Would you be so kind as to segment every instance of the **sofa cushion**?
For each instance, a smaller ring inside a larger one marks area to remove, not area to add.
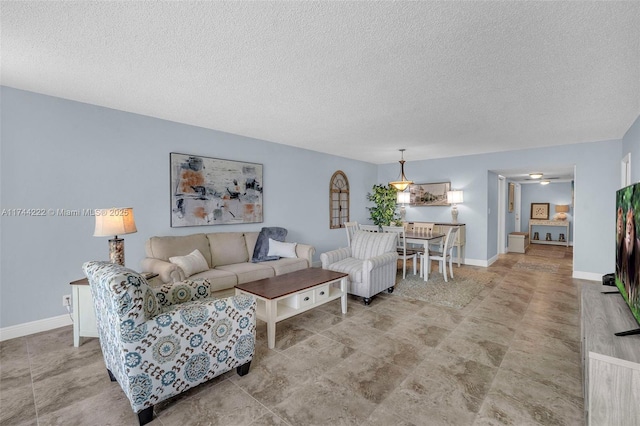
[[[180,267],[184,272],[186,277],[190,277],[192,275],[209,269],[209,265],[199,250],[195,250],[186,256],[173,256],[169,258],[170,262]]]
[[[242,232],[226,232],[222,233],[210,233],[206,235],[208,239],[211,252],[211,260],[212,268],[232,264],[247,262],[249,261],[249,254],[247,250],[246,243]]]
[[[397,233],[377,233],[361,231],[356,231],[353,237],[352,244],[352,257],[362,260],[368,259],[388,252],[392,252],[396,251],[396,243]]]
[[[275,276],[274,269],[266,264],[258,264],[245,262],[247,263],[240,263],[231,265],[219,266],[216,269],[234,273],[237,277],[238,284],[244,283],[261,279],[268,278]]]
[[[237,283],[237,278],[235,274],[231,272],[225,271],[218,269],[209,269],[209,270],[196,274],[195,274],[189,278],[190,280],[205,279],[210,283],[210,288],[212,292],[218,291],[224,289],[233,288]]]
[[[276,275],[280,275],[308,268],[308,261],[303,258],[282,258],[275,261],[268,262],[268,266],[274,269]]]
[[[211,254],[209,246],[209,242],[204,233],[182,236],[172,236],[152,237],[147,241],[145,249],[147,257],[159,259],[168,262],[170,257],[177,256],[183,256],[190,253],[195,249],[199,250],[211,268]]]
[[[296,243],[292,243],[282,242],[269,238],[269,245],[268,256],[275,256],[287,258],[297,258],[296,249]]]
[[[247,250],[250,255],[252,259],[253,255],[257,241],[260,232],[245,232],[244,234]]]
[[[356,259],[352,257],[348,257],[344,259],[331,264],[328,267],[328,269],[336,272],[340,272],[349,274],[350,282],[362,282],[363,278],[363,266],[364,260]]]
[[[270,238],[277,241],[284,242],[288,231],[284,228],[278,227],[263,227],[258,237],[254,250],[252,258],[253,263],[279,259],[279,256],[268,256],[269,248],[269,240]]]

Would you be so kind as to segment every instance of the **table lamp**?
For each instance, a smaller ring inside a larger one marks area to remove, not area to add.
[[[447,191],[447,199],[450,204],[452,204],[452,208],[451,212],[452,216],[452,223],[457,224],[457,219],[458,215],[457,204],[462,203],[463,201],[463,192],[464,191],[460,190]]]
[[[408,204],[410,201],[410,193],[408,192],[399,191],[397,194],[397,203],[402,205],[401,206],[400,210],[401,222],[405,222],[406,213],[406,209],[405,204]]]
[[[570,206],[568,205],[557,205],[556,204],[555,209],[556,214],[554,215],[553,220],[567,220],[567,214],[570,210]]]
[[[94,236],[100,237],[107,236],[114,236],[109,241],[109,254],[111,262],[117,264],[124,266],[124,240],[117,236],[137,232],[132,208],[114,208],[110,209],[100,209],[96,210]]]

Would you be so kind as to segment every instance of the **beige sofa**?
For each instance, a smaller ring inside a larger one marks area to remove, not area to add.
[[[231,289],[237,284],[275,276],[311,267],[315,250],[313,246],[298,243],[295,248],[297,258],[282,258],[275,260],[256,263],[251,262],[255,246],[260,232],[222,232],[220,233],[202,233],[183,236],[171,236],[153,237],[148,240],[145,248],[147,257],[143,260],[141,266],[143,271],[157,273],[161,281],[165,283],[204,278],[208,279],[211,284],[211,291],[217,291]],[[200,250],[210,269],[187,277],[182,269],[169,261],[170,257],[187,255],[196,249]]]

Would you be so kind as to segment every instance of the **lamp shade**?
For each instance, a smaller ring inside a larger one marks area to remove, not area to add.
[[[556,205],[555,207],[555,211],[559,213],[568,213],[570,210],[569,205]]]
[[[397,195],[397,203],[403,204],[407,204],[410,203],[410,193],[408,192],[398,192]]]
[[[137,232],[132,208],[113,208],[109,209],[100,209],[96,210],[94,236],[114,236],[128,234]]]
[[[452,191],[448,191],[447,194],[447,199],[450,204],[458,204],[463,202],[463,191],[459,190],[454,190]]]

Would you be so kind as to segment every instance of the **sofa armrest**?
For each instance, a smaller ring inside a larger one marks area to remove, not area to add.
[[[396,263],[398,256],[398,252],[388,252],[365,260],[363,264],[364,271],[368,272],[386,265],[390,263]]]
[[[315,247],[310,245],[297,243],[296,248],[296,254],[298,258],[305,258],[308,262],[308,267],[311,267],[313,263],[313,256],[315,253]]]
[[[184,280],[186,277],[182,269],[175,264],[154,258],[146,258],[142,260],[141,265],[142,270],[146,272],[150,272],[158,274],[160,279],[163,283],[170,283]]]
[[[348,248],[341,248],[323,253],[320,256],[322,264],[322,269],[327,269],[329,265],[344,259],[351,256],[351,248],[347,247]]]

